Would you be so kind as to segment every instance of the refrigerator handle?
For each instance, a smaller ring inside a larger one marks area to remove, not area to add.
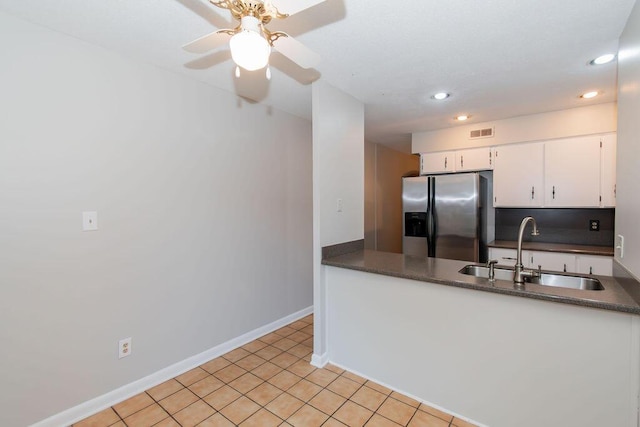
[[[433,177],[429,177],[427,183],[428,188],[427,201],[427,253],[428,257],[435,257],[435,241],[436,231],[435,208],[435,180]]]

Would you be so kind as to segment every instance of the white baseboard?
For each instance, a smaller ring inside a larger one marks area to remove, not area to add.
[[[406,392],[398,389],[390,385],[376,379],[370,377],[350,368],[343,365],[332,362],[331,363],[335,366],[339,368],[344,369],[361,377],[376,383],[419,402],[449,414],[459,419],[466,421],[479,427],[489,427],[485,425],[473,420],[469,418],[458,414],[448,409],[432,403]],[[331,362],[327,360],[325,364]],[[312,362],[313,365],[313,359]]]
[[[321,355],[318,355],[314,353],[312,356],[310,364],[315,367],[319,368],[323,368],[328,362],[328,353],[325,353]]]
[[[68,426],[116,404],[201,365],[206,362],[227,353],[260,337],[313,313],[313,307],[311,306],[235,338],[210,349],[167,367],[148,376],[128,384],[98,397],[66,410],[34,424],[30,427],[61,427]]]

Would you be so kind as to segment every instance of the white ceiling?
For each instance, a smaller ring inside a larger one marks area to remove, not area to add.
[[[452,118],[459,113],[471,113],[473,123],[616,100],[616,64],[589,67],[588,61],[603,53],[616,51],[618,39],[636,0],[328,0],[282,21],[274,20],[268,29],[286,31],[322,56],[323,62],[314,70],[301,69],[275,52],[271,59],[273,78],[268,83],[259,71],[238,80],[233,77],[234,66],[226,49],[199,56],[181,50],[183,44],[217,29],[234,27],[229,12],[215,7],[203,0],[0,0],[0,10],[132,58],[168,69],[307,118],[311,118],[311,81],[320,78],[350,94],[365,104],[366,138],[409,152],[410,133],[456,126]],[[593,100],[579,100],[578,95],[587,90],[600,90],[604,94]],[[452,92],[452,97],[437,103],[429,97],[437,91]]]

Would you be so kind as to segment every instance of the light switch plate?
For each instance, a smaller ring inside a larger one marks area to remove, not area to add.
[[[97,215],[97,211],[86,211],[82,213],[82,220],[83,218],[82,227],[83,231],[93,231],[98,229]]]
[[[618,235],[618,239],[619,243],[616,247],[619,251],[620,259],[623,259],[624,257],[624,236],[622,235]]]

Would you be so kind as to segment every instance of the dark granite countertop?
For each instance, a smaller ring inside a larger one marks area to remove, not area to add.
[[[552,252],[561,252],[587,255],[610,256],[614,256],[614,251],[613,247],[603,246],[595,246],[553,243],[530,242],[523,242],[522,246],[524,250],[530,250]],[[496,248],[517,249],[517,241],[497,240],[490,243],[486,246]]]
[[[323,259],[322,264],[330,266],[351,269],[360,271],[457,287],[568,304],[635,314],[640,314],[640,294],[637,290],[640,286],[637,281],[603,276],[595,276],[603,285],[605,289],[601,291],[578,290],[546,286],[527,283],[523,289],[516,289],[511,281],[496,280],[492,283],[487,279],[466,275],[458,272],[470,262],[432,258],[423,258],[369,250],[359,250]]]

